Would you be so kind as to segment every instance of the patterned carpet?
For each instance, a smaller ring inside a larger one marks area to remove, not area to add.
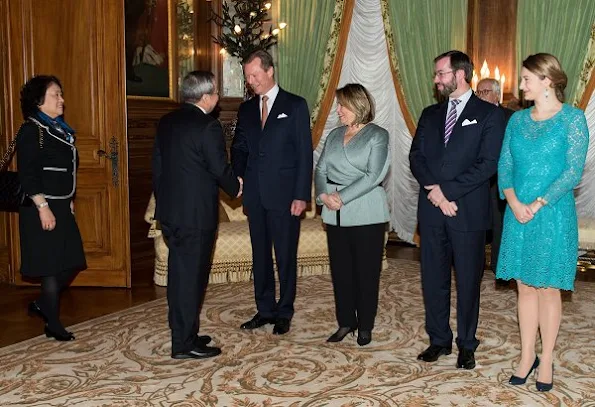
[[[554,391],[544,394],[536,392],[534,377],[524,386],[514,387],[506,384],[519,355],[519,336],[515,313],[516,295],[514,290],[495,290],[492,273],[487,273],[483,281],[479,338],[482,342],[477,353],[478,368],[471,371],[455,369],[456,352],[434,364],[419,363],[415,357],[427,344],[420,293],[419,266],[417,262],[391,259],[381,281],[381,301],[373,343],[362,349],[350,335],[341,344],[328,344],[324,341],[335,329],[332,289],[329,276],[311,276],[300,279],[292,330],[283,337],[272,336],[270,325],[250,333],[237,329],[240,323],[251,317],[254,309],[251,282],[210,286],[202,317],[204,333],[212,334],[224,350],[221,356],[201,361],[179,361],[171,359],[165,300],[159,300],[71,327],[78,337],[75,342],[61,343],[41,337],[0,349],[0,406],[227,406],[247,407],[366,406],[595,406],[595,306],[595,284],[579,282],[570,301],[564,303],[564,319],[556,354]]]

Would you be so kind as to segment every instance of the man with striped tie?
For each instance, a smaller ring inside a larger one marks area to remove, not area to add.
[[[456,344],[459,350],[457,368],[473,369],[475,365],[475,351],[479,343],[475,335],[478,323],[481,278],[483,274],[485,235],[491,225],[489,183],[490,177],[495,174],[505,128],[505,118],[501,109],[476,97],[470,87],[473,65],[468,56],[460,51],[449,51],[435,58],[434,85],[447,101],[429,106],[422,112],[409,155],[412,173],[419,183],[418,218],[421,241],[421,272],[427,331],[431,345],[418,356],[419,361],[434,362],[441,356],[452,353],[453,334],[450,327],[451,265],[456,269],[457,308],[457,333]]]

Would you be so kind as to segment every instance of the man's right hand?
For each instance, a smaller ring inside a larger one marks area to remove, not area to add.
[[[458,207],[455,202],[447,201],[445,200],[440,203],[439,207],[442,211],[445,216],[452,217],[456,216],[456,212],[458,211]]]

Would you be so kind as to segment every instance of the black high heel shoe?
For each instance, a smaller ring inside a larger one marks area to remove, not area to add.
[[[44,328],[45,335],[49,338],[53,338],[59,341],[70,341],[75,340],[75,337],[71,332],[65,331],[65,333],[54,332],[46,325]]]
[[[525,377],[523,378],[513,375],[511,376],[509,380],[509,384],[514,385],[521,385],[525,384],[527,379],[532,372],[538,367],[539,363],[539,358],[536,356],[535,360],[531,368]]]
[[[358,336],[357,341],[358,345],[363,346],[364,346],[370,343],[372,339],[371,331],[366,331],[358,330]]]
[[[340,342],[350,333],[353,335],[355,328],[347,327],[341,327],[327,339],[327,342]]]
[[[39,306],[36,302],[37,301],[33,301],[28,304],[28,313],[31,315],[35,315],[43,319],[46,324],[47,324],[48,320],[47,316],[45,315]]]
[[[554,370],[554,366],[552,363],[552,382],[548,383],[540,382],[541,381],[536,381],[536,387],[538,391],[543,392],[547,392],[553,389],[553,378]]]

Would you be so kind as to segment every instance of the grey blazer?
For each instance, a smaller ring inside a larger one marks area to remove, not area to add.
[[[389,142],[388,131],[370,122],[344,146],[343,142],[346,126],[339,127],[331,131],[327,138],[324,148],[315,169],[315,181],[316,201],[318,205],[322,205],[322,218],[324,223],[336,226],[336,211],[329,210],[320,199],[320,195],[324,193],[330,194],[337,190],[344,205],[340,210],[340,226],[353,226],[383,223],[389,221],[389,209],[385,191],[381,184],[388,171],[389,165],[389,156],[388,152]]]

